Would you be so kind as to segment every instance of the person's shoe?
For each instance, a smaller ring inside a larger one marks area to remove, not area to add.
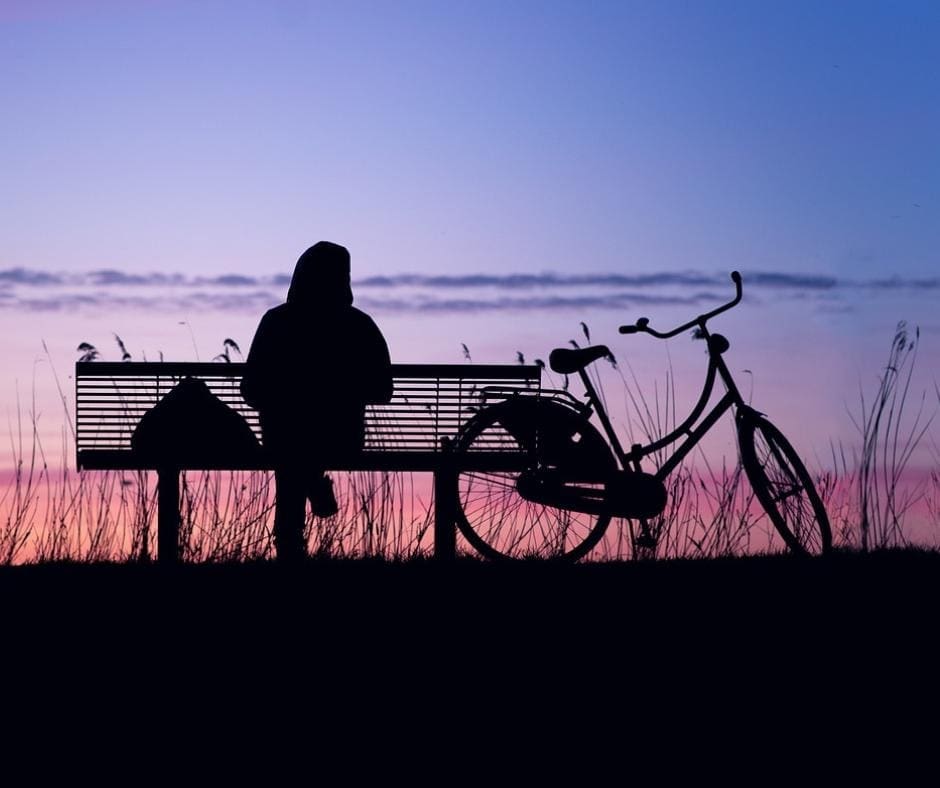
[[[332,480],[328,475],[324,474],[312,480],[308,495],[311,505],[311,511],[316,517],[327,518],[336,515],[338,511],[338,504],[335,497]]]
[[[307,546],[301,530],[292,530],[286,533],[275,531],[274,537],[277,563],[287,565],[294,565],[302,563],[308,558]]]

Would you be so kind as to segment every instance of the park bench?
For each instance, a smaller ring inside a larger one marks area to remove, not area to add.
[[[456,547],[457,474],[460,470],[448,448],[451,439],[482,403],[482,393],[510,396],[513,391],[539,389],[541,368],[535,365],[489,365],[468,363],[459,365],[393,364],[394,391],[390,403],[367,407],[365,440],[361,451],[329,470],[427,472],[434,474],[434,552],[437,557],[453,557]],[[75,372],[77,469],[82,470],[152,470],[158,473],[158,557],[161,563],[178,562],[180,514],[179,475],[182,470],[273,470],[263,452],[249,456],[231,456],[218,463],[194,465],[171,463],[158,467],[131,449],[131,437],[141,417],[187,376],[203,380],[215,396],[242,415],[260,440],[258,414],[245,403],[239,390],[245,364],[213,362],[77,362]],[[500,445],[459,462],[478,468],[510,467],[523,461],[517,448]]]

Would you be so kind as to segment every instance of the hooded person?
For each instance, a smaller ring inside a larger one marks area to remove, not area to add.
[[[285,303],[264,313],[252,342],[240,388],[245,401],[259,412],[264,448],[273,459],[276,483],[275,544],[279,559],[301,557],[307,553],[303,532],[306,499],[315,515],[325,517],[338,511],[331,480],[324,473],[331,463],[362,449],[366,404],[389,402],[393,390],[389,354],[384,337],[370,316],[352,306],[349,251],[338,244],[322,241],[307,249],[297,261]]]

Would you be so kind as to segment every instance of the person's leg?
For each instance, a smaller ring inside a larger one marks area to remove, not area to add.
[[[336,500],[332,481],[321,467],[313,467],[308,470],[308,476],[307,495],[310,501],[312,513],[318,517],[331,517],[338,513],[338,505]]]
[[[304,537],[305,510],[307,494],[304,474],[293,468],[287,469],[283,468],[275,470],[276,494],[274,529],[274,540],[278,561],[300,560],[306,556],[307,548]]]
[[[362,418],[352,419],[346,418],[327,424],[320,425],[307,442],[309,449],[306,459],[308,470],[308,496],[313,514],[318,517],[324,518],[336,515],[339,509],[332,480],[326,472],[327,467],[344,468],[361,452],[364,440],[364,423]]]

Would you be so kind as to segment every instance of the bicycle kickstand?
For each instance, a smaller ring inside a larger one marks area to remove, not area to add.
[[[648,521],[645,519],[640,519],[641,529],[640,533],[635,537],[635,547],[639,549],[647,549],[651,550],[656,548],[657,544],[657,540],[650,530]]]

